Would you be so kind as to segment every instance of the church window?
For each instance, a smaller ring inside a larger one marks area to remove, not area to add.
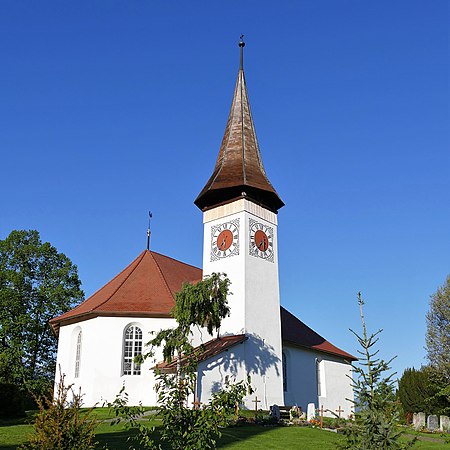
[[[287,378],[287,360],[286,355],[283,351],[282,356],[282,363],[283,381],[283,388],[284,392],[287,392],[288,387]]]
[[[75,365],[75,372],[74,374],[75,378],[78,378],[80,374],[80,368],[81,350],[82,336],[82,332],[81,329],[78,333],[76,343]]]
[[[126,328],[124,336],[123,361],[123,375],[141,375],[141,364],[135,361],[136,357],[142,355],[142,331],[137,325],[131,325]]]

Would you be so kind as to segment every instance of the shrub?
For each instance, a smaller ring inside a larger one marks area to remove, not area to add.
[[[95,420],[90,418],[94,408],[90,409],[86,412],[81,413],[82,402],[82,398],[81,394],[75,394],[73,390],[73,385],[65,386],[64,381],[64,375],[61,375],[59,384],[57,386],[56,398],[51,394],[46,397],[36,398],[39,409],[34,425],[34,435],[31,436],[30,441],[18,448],[25,450],[90,450],[95,448],[95,432],[96,424]]]
[[[17,385],[9,383],[0,383],[0,418],[11,418],[22,417],[25,415],[24,402],[23,395],[20,389]]]

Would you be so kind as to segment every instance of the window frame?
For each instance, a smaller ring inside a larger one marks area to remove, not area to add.
[[[138,324],[133,323],[126,326],[123,333],[122,367],[122,376],[138,376],[142,374],[142,364],[135,362],[135,358],[140,355],[142,355],[143,343],[143,336],[142,327]]]

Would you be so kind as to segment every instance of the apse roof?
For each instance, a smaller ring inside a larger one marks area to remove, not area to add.
[[[153,251],[145,250],[120,273],[104,286],[75,308],[51,320],[50,324],[57,333],[61,324],[73,323],[101,315],[106,316],[162,317],[170,317],[170,313],[175,303],[175,293],[180,290],[184,282],[195,282],[202,279],[202,270]]]
[[[281,318],[282,338],[283,344],[291,344],[307,348],[342,357],[350,361],[359,359],[335,346],[306,325],[296,317],[285,309],[286,308],[281,307]]]
[[[170,313],[175,303],[175,294],[181,289],[183,282],[196,282],[202,279],[202,270],[196,267],[181,262],[153,251],[145,250],[121,272],[104,286],[75,308],[49,321],[56,334],[60,326],[85,320],[99,316],[146,317],[171,317]],[[351,360],[357,360],[353,356],[333,345],[281,306],[281,317],[282,339],[284,344],[291,344],[331,354]],[[221,337],[217,343],[213,340],[208,343],[207,352],[220,352],[226,350],[228,344],[233,345],[244,335],[235,338],[228,336]],[[206,353],[208,358],[214,355]]]
[[[230,112],[220,150],[213,173],[194,203],[203,210],[244,197],[248,198],[276,212],[284,205],[265,173],[250,107],[242,61],[242,53],[244,44],[241,40],[240,44],[241,52],[241,64],[239,70]]]

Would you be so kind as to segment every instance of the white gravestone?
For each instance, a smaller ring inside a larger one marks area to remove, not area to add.
[[[435,415],[429,415],[427,419],[427,426],[428,430],[433,431],[435,431],[439,426],[438,421],[438,417]]]
[[[414,428],[416,431],[421,429],[425,427],[426,416],[425,413],[420,412],[416,414],[414,414],[413,419],[413,424]]]
[[[445,432],[449,432],[450,430],[450,419],[448,416],[442,415],[440,417],[440,431]]]
[[[307,420],[310,421],[315,418],[316,412],[315,404],[313,403],[309,403],[307,406]]]

